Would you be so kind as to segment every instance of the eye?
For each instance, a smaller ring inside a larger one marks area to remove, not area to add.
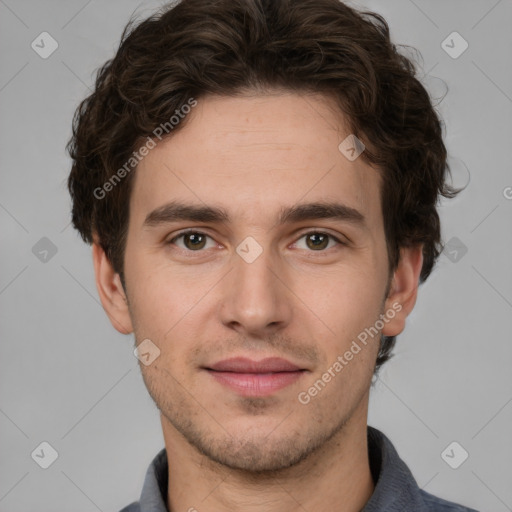
[[[189,230],[178,234],[166,243],[173,244],[182,249],[193,252],[198,252],[204,249],[215,247],[215,243],[213,243],[213,239],[208,235],[199,231]],[[311,250],[315,252],[325,252],[323,251],[334,246],[329,242],[335,242],[334,245],[346,245],[334,235],[328,233],[317,231],[311,231],[304,233],[294,245],[298,244],[300,240],[305,239],[305,247],[298,247]],[[212,245],[207,248],[207,239],[212,240]],[[182,239],[183,246],[176,242]]]
[[[317,252],[323,252],[326,248],[332,248],[332,245],[329,247],[329,241],[335,241],[337,244],[346,245],[336,237],[328,233],[321,232],[317,231],[312,231],[303,234],[298,240],[304,239],[306,240],[305,245],[306,245],[305,249],[310,249]],[[296,242],[295,245],[296,245],[300,242]]]
[[[212,240],[211,237],[202,232],[190,230],[179,234],[167,242],[169,244],[174,244],[183,249],[195,252],[199,251],[205,248],[206,246],[207,239]],[[182,239],[183,239],[183,247],[176,243],[176,241]],[[215,247],[214,243],[211,247]]]

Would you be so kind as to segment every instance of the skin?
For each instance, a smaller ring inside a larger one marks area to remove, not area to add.
[[[134,332],[137,344],[148,337],[160,350],[160,355],[150,366],[140,365],[144,381],[160,412],[170,474],[167,504],[170,511],[266,511],[327,510],[360,511],[375,489],[369,466],[366,438],[369,393],[379,340],[375,336],[306,406],[297,400],[298,393],[308,390],[366,328],[374,325],[379,316],[398,304],[402,307],[381,329],[384,335],[399,335],[415,303],[422,260],[421,246],[403,249],[397,270],[390,276],[379,193],[381,183],[378,171],[359,158],[351,163],[337,148],[349,133],[342,116],[328,97],[277,91],[266,94],[201,98],[181,129],[152,149],[137,168],[130,204],[130,216],[125,255],[126,291],[100,246],[93,243],[93,258],[99,295],[113,326],[125,335]],[[266,397],[244,397],[218,383],[202,367],[236,355],[258,360],[272,356],[285,358],[307,370],[295,383]],[[147,213],[172,200],[223,207],[230,213],[231,221],[218,224],[180,221],[144,228]],[[356,209],[365,216],[364,226],[344,220],[316,219],[283,225],[277,223],[279,208],[328,199]],[[264,250],[256,260],[248,264],[235,250],[247,236],[253,237]],[[184,228],[194,228],[209,236],[199,252],[186,236],[169,243]],[[311,244],[311,231],[336,236],[321,250]]]

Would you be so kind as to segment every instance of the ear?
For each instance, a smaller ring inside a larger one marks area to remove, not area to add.
[[[419,283],[419,277],[423,263],[423,244],[417,246],[401,248],[400,253],[400,259],[393,276],[388,295],[385,302],[385,312],[394,310],[395,314],[391,319],[391,315],[387,315],[390,319],[385,325],[382,330],[382,334],[388,336],[395,336],[401,333],[405,327],[405,322],[407,317],[413,309],[416,302],[417,294]]]
[[[133,330],[131,319],[129,312],[127,298],[120,279],[119,274],[115,272],[103,249],[98,242],[94,242],[92,246],[92,252],[96,284],[102,305],[114,328],[123,334],[130,334]]]

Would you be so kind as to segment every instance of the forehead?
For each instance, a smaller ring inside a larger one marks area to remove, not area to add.
[[[136,172],[130,207],[131,217],[138,225],[142,224],[148,212],[171,201],[177,200],[197,204],[221,206],[230,213],[230,221],[240,220],[255,225],[274,222],[283,207],[299,203],[324,201],[337,202],[362,212],[370,222],[380,222],[380,178],[378,172],[360,158],[350,162],[337,146],[350,134],[343,116],[332,100],[325,96],[288,93],[268,95],[229,97],[209,96],[199,99],[182,128],[161,142],[141,161]]]

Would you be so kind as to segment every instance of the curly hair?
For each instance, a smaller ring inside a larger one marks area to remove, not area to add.
[[[360,156],[376,166],[382,177],[381,198],[390,274],[397,268],[401,248],[423,244],[423,264],[420,275],[420,284],[429,276],[442,248],[439,217],[436,208],[440,195],[450,199],[460,192],[447,183],[448,163],[442,132],[443,126],[427,91],[416,77],[415,64],[392,44],[387,21],[377,13],[356,10],[337,0],[184,0],[167,6],[138,24],[132,18],[125,27],[117,53],[97,71],[94,91],[77,108],[73,121],[73,134],[66,147],[73,161],[67,185],[72,198],[72,222],[86,243],[99,243],[124,283],[123,264],[129,214],[129,203],[134,173],[125,168],[144,139],[150,140],[157,126],[163,125],[192,98],[198,99],[210,94],[232,96],[251,90],[285,89],[290,91],[320,93],[331,96],[346,117],[351,133],[364,142],[366,149]],[[396,337],[382,336],[375,371],[390,357]],[[123,169],[122,180],[109,187],[108,195],[95,193]],[[187,125],[185,117],[167,136]]]

